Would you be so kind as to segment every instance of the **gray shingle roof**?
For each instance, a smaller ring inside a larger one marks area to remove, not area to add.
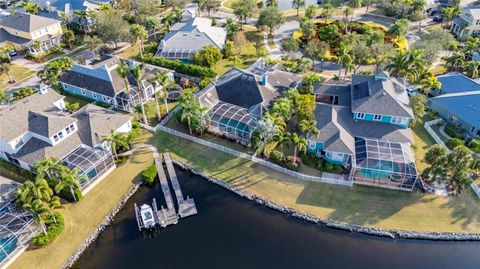
[[[105,80],[91,76],[78,72],[72,70],[64,73],[59,77],[59,81],[68,84],[75,86],[79,88],[86,89],[93,91],[106,96],[113,97],[120,91],[121,91],[125,88],[118,86],[124,81],[121,81],[115,84],[111,81]],[[122,84],[125,85],[125,83]]]
[[[2,128],[0,128],[0,139],[7,141],[11,141],[16,138],[25,133],[29,130],[29,124],[28,120],[29,116],[29,111],[52,113],[59,110],[54,109],[53,103],[64,98],[65,97],[52,90],[50,90],[43,94],[37,93],[20,100],[0,111],[0,123],[2,124]],[[3,126],[8,126],[8,128],[3,128]]]
[[[410,103],[408,95],[406,91],[406,87],[394,78],[386,79],[377,79],[376,76],[356,75],[352,75],[351,93],[352,99],[352,111],[373,114],[378,114],[390,116],[414,117],[412,109],[410,107]],[[385,73],[383,71],[382,77]]]
[[[318,83],[314,84],[314,93],[317,95],[334,96],[338,96],[338,105],[345,106],[351,106],[351,94],[350,87],[349,85],[341,84],[337,84]]]
[[[0,43],[7,42],[8,42],[20,45],[25,45],[30,42],[30,39],[28,39],[12,35],[8,32],[2,28],[0,28]]]
[[[317,125],[321,135],[317,138],[313,136],[309,139],[313,140],[323,142],[325,150],[353,154],[355,149],[354,137],[370,138],[401,143],[413,143],[413,138],[409,129],[403,129],[391,124],[377,122],[355,121],[349,107],[341,106],[332,106],[324,104],[316,104],[315,118]]]
[[[60,23],[60,21],[44,17],[31,14],[23,13],[16,13],[5,17],[0,20],[0,26],[3,26],[29,33],[46,27],[55,24]]]
[[[55,134],[76,121],[77,120],[63,114],[60,114],[48,112],[40,112],[28,111],[28,119],[29,131],[40,135],[46,137],[51,137]]]
[[[216,90],[219,100],[228,103],[236,105],[243,108],[247,109],[263,102],[263,98],[257,81],[254,75],[246,72],[237,68],[233,68],[219,78],[217,83]]]

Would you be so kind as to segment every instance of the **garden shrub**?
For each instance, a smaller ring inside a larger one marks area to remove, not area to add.
[[[297,163],[293,162],[288,162],[287,164],[286,162],[286,167],[291,170],[295,171],[298,170],[299,165]]]
[[[140,129],[141,127],[140,123],[137,121],[133,120],[132,123],[132,129]]]
[[[148,185],[152,185],[157,175],[156,165],[152,164],[145,170],[141,173],[141,176],[144,183]]]
[[[69,202],[75,202],[75,201],[69,188],[64,188],[59,194],[59,196],[63,199],[67,200]],[[75,188],[73,192],[76,200],[77,202],[82,200],[83,198],[83,196],[80,189],[79,188]],[[53,183],[52,185],[54,185]]]
[[[450,149],[453,149],[457,147],[458,146],[464,145],[464,141],[462,139],[456,138],[452,138],[450,139],[446,142],[446,146]]]
[[[439,118],[439,116],[437,112],[433,112],[431,111],[427,113],[427,116],[429,120],[434,120]]]
[[[322,162],[322,159],[318,158],[314,153],[307,152],[309,153],[303,154],[301,154],[302,163],[310,167],[319,169]]]
[[[273,162],[277,164],[281,164],[282,163],[284,158],[284,154],[281,151],[277,150],[273,150],[272,155],[271,153],[271,158]]]
[[[217,75],[211,68],[199,66],[200,65],[182,63],[181,61],[165,59],[166,58],[156,57],[151,54],[145,55],[143,60],[147,63],[158,66],[174,70],[176,72],[191,76],[202,78],[213,78]]]
[[[445,126],[445,132],[450,136],[454,138],[463,138],[463,133],[457,130],[456,129],[453,125],[449,124]]]
[[[65,103],[67,110],[71,111],[72,112],[76,111],[80,108],[80,104],[77,102],[73,103],[67,102],[69,101],[65,101]]]
[[[212,78],[204,78],[199,84],[199,89],[202,89],[209,85],[213,80]]]
[[[476,153],[480,153],[480,140],[478,139],[473,139],[468,142],[467,147],[469,148]]]
[[[56,222],[54,221],[53,217],[49,217],[45,222],[46,230],[46,235],[42,232],[32,238],[32,243],[37,246],[44,246],[50,243],[59,235],[63,232],[65,226],[65,222],[63,216],[58,212],[54,212],[54,216],[55,216]]]
[[[27,87],[23,87],[19,90],[14,92],[13,95],[13,101],[19,100],[23,98],[27,97],[36,93],[36,90],[32,88]]]
[[[335,166],[331,163],[327,161],[325,162],[324,163],[324,168],[328,173],[328,171],[332,171],[334,167]]]

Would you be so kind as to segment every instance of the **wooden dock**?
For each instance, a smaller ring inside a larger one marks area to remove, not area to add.
[[[178,211],[180,217],[183,218],[193,215],[197,214],[197,211],[195,203],[193,199],[187,196],[186,200],[184,197],[174,169],[173,163],[169,154],[163,154],[163,158],[166,166],[168,175],[173,187],[176,198],[178,203],[179,213]]]
[[[162,204],[161,207],[158,211],[158,219],[161,226],[165,227],[169,225],[178,223],[178,216],[175,209],[172,195],[171,194],[166,175],[164,169],[162,160],[160,154],[155,150],[153,154],[154,156],[154,161],[157,171],[162,191],[164,195],[166,203],[167,208],[164,208]]]

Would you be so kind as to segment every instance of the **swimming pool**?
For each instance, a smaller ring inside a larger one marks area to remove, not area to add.
[[[373,165],[367,168],[360,169],[359,172],[363,177],[376,179],[377,178],[390,178],[394,180],[400,178],[400,176],[398,175],[392,174],[392,172],[399,172],[399,169],[398,164],[395,163],[390,161],[378,161]]]
[[[16,249],[17,245],[17,241],[18,239],[14,236],[13,235],[11,236],[0,239],[0,246],[1,246],[3,250],[0,250],[0,262],[2,262],[7,256],[7,255],[11,253]]]

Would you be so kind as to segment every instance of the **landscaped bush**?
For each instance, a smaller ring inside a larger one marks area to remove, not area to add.
[[[281,151],[277,150],[274,150],[271,155],[271,159],[274,163],[279,164],[281,164],[282,163],[284,159],[284,155]]]
[[[23,87],[19,90],[14,92],[13,97],[13,101],[19,100],[23,98],[27,97],[36,93],[36,90],[32,88],[27,87]]]
[[[464,145],[464,141],[462,139],[456,138],[452,138],[450,139],[446,142],[446,146],[450,149],[453,149],[457,147],[458,146]]]
[[[36,236],[32,238],[32,243],[37,246],[42,246],[46,245],[50,243],[59,235],[63,232],[65,226],[65,222],[63,216],[59,213],[54,211],[55,221],[53,217],[49,217],[45,222],[46,230],[47,233],[45,234],[42,232]]]
[[[80,104],[77,102],[73,103],[67,102],[69,101],[65,101],[65,103],[67,110],[71,111],[72,112],[76,111],[80,108]]]
[[[334,164],[324,160],[322,170],[326,172],[338,174],[344,174],[348,171],[342,166],[337,164]]]
[[[463,138],[464,134],[456,129],[453,125],[449,124],[445,126],[445,132],[450,136],[454,138]]]
[[[287,168],[294,171],[297,171],[299,167],[298,163],[292,162],[287,162],[286,165]]]
[[[143,182],[148,185],[152,185],[157,175],[157,172],[156,167],[153,163],[152,165],[142,172],[141,175]]]
[[[439,114],[437,112],[433,112],[431,111],[427,113],[427,116],[429,120],[435,120],[439,118]]]
[[[473,139],[468,142],[467,147],[469,148],[476,153],[480,153],[480,140],[478,139]]]
[[[63,199],[67,200],[69,202],[73,202],[77,201],[77,202],[83,199],[83,196],[80,189],[76,188],[73,192],[75,197],[75,200],[72,196],[71,192],[69,188],[66,188],[64,189],[57,195]]]
[[[132,129],[140,129],[141,127],[140,123],[137,121],[132,121]]]
[[[200,90],[201,89],[202,89],[209,85],[213,80],[213,78],[204,78],[199,84],[198,86]]]
[[[313,153],[309,153],[311,152],[305,154],[301,154],[302,163],[310,167],[318,169],[320,168],[322,163],[322,159],[318,157]]]
[[[188,64],[175,60],[171,60],[163,58],[153,56],[152,54],[147,54],[149,55],[145,55],[143,60],[147,63],[158,66],[174,70],[176,72],[191,76],[202,78],[213,78],[217,75],[211,68],[199,66],[194,64]]]

